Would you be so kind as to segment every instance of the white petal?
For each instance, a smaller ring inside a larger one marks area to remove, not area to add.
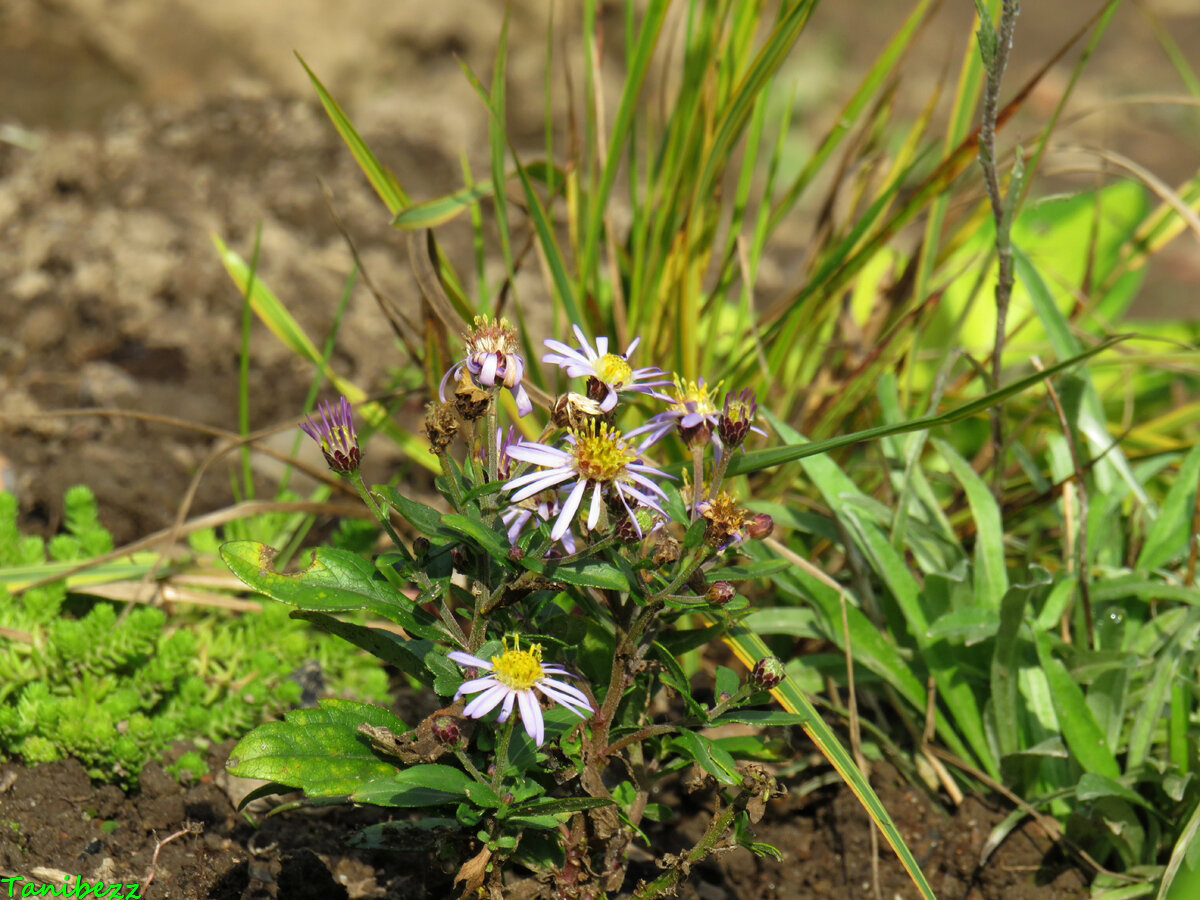
[[[604,412],[610,412],[616,405],[618,398],[617,392],[606,385],[607,393],[600,405],[600,409]]]
[[[467,695],[478,693],[487,688],[500,684],[492,674],[484,677],[468,680],[461,685],[456,693],[455,698]]]
[[[519,502],[571,478],[574,472],[555,470],[549,473],[543,473],[545,477],[530,482],[520,490],[513,494],[511,498],[512,502]]]
[[[504,703],[497,720],[500,724],[506,722],[511,714],[515,700],[519,693],[510,688],[504,699]]]
[[[561,512],[551,532],[551,538],[558,541],[569,528],[579,507],[582,497],[587,485],[587,481],[581,478],[577,482],[564,504]]]
[[[511,697],[511,689],[504,685],[498,683],[472,700],[463,710],[463,715],[470,718],[479,718],[487,714],[506,697]]]
[[[536,697],[530,689],[518,692],[517,697],[520,706],[521,716],[527,733],[534,742],[536,746],[540,746],[544,740],[544,720]]]
[[[519,417],[523,417],[531,413],[533,408],[531,400],[523,385],[518,384],[513,392],[517,407]]]
[[[586,696],[574,686],[560,680],[551,678],[543,678],[537,683],[539,688],[543,688],[564,695],[574,704],[591,711],[593,710]]]
[[[596,348],[598,356],[602,357],[608,354],[608,338],[603,336],[597,338],[596,343]]]
[[[489,671],[492,669],[492,664],[475,656],[459,651],[453,651],[447,654],[447,658],[461,665],[479,668]]]
[[[510,458],[539,465],[545,467],[560,465],[569,458],[569,454],[562,450],[534,442],[520,442],[509,447],[507,453]]]
[[[492,387],[495,383],[498,366],[498,357],[493,353],[487,354],[479,376],[480,383]]]
[[[587,521],[587,527],[589,531],[594,529],[598,523],[601,509],[601,484],[597,482],[593,490],[589,513]]]
[[[640,336],[634,338],[632,342],[627,347],[624,355],[627,359],[631,355],[640,343]]]
[[[546,684],[544,679],[535,686],[540,691],[558,705],[569,710],[582,718],[587,718],[587,713],[593,712],[590,706],[585,700],[581,702],[570,696],[563,694]]]

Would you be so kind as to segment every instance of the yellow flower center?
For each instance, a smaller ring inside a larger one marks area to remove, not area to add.
[[[610,429],[606,423],[600,423],[598,427],[594,421],[588,421],[586,429],[573,429],[572,432],[576,439],[572,452],[576,471],[586,480],[604,483],[610,483],[616,480],[624,473],[626,466],[636,458],[636,454],[623,440],[619,431]]]
[[[531,644],[528,650],[521,650],[519,644],[519,637],[514,637],[514,645],[512,649],[507,649],[500,656],[492,656],[493,674],[501,683],[514,690],[528,690],[545,676],[541,667],[542,651],[540,644]]]
[[[632,378],[633,370],[623,356],[612,354],[606,354],[595,363],[595,370],[599,379],[606,384],[614,386],[621,386]]]
[[[676,397],[673,407],[676,411],[683,413],[698,413],[703,415],[716,414],[718,410],[712,397],[721,389],[722,381],[710,389],[696,381],[684,380],[675,375],[675,393]]]

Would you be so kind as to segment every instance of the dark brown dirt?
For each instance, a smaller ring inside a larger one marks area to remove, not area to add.
[[[443,898],[452,896],[453,859],[440,859],[430,846],[414,846],[408,851],[352,850],[346,843],[359,828],[389,819],[386,809],[340,807],[291,811],[267,818],[255,813],[257,828],[235,811],[229,797],[246,790],[221,774],[183,788],[155,762],[142,771],[139,790],[128,797],[112,786],[92,787],[79,764],[69,761],[29,769],[10,763],[0,769],[0,876],[60,883],[65,875],[142,884],[145,898],[287,898]],[[771,802],[754,836],[779,848],[783,860],[759,859],[743,848],[725,850],[694,869],[679,896],[703,900],[822,897],[873,898],[868,817],[846,789],[826,788],[801,798],[788,794]],[[949,814],[885,768],[873,782],[939,896],[948,900],[1046,900],[1087,896],[1081,873],[1058,862],[1052,847],[1030,826],[1014,832],[982,869],[977,866],[981,845],[1005,813],[973,798]],[[659,853],[688,849],[706,827],[713,796],[705,792],[676,796],[679,821],[650,831]],[[896,859],[884,848],[879,856],[881,896],[892,899],[918,896]],[[625,889],[656,873],[644,848],[637,849]],[[210,756],[213,771],[220,772],[221,752]]]

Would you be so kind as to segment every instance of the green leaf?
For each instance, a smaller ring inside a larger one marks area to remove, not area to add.
[[[807,720],[804,715],[780,710],[764,710],[744,709],[727,712],[712,721],[713,726],[718,725],[736,723],[766,727],[771,726],[789,726],[804,725]]]
[[[411,807],[425,807],[455,802],[466,794],[468,786],[477,785],[462,771],[448,766],[436,764],[419,764],[373,780],[358,787],[350,796],[354,801],[382,806]]]
[[[506,559],[510,547],[505,536],[493,530],[481,522],[467,516],[455,513],[449,513],[442,517],[442,525],[451,531],[470,538],[478,544],[494,558],[502,560]]]
[[[413,635],[441,642],[448,637],[434,618],[416,606],[379,575],[371,562],[354,553],[330,548],[317,548],[308,569],[294,575],[284,575],[273,571],[275,551],[258,541],[232,541],[222,545],[220,552],[223,560],[233,573],[250,587],[280,601],[304,610],[326,613],[355,610],[365,610],[394,622]]]
[[[1157,809],[1138,793],[1126,787],[1116,780],[1094,773],[1090,772],[1083,774],[1080,778],[1075,791],[1077,799],[1084,802],[1091,802],[1104,797],[1116,797],[1158,814]]]
[[[613,801],[606,798],[582,797],[556,799],[552,798],[545,798],[513,808],[510,813],[524,815],[557,815],[582,811],[612,805]]]
[[[1186,550],[1192,537],[1191,523],[1198,478],[1200,474],[1200,443],[1196,443],[1191,449],[1180,466],[1158,516],[1149,528],[1145,542],[1137,560],[1136,569],[1150,572]]]
[[[298,609],[291,612],[291,618],[303,619],[324,631],[337,636],[372,654],[384,662],[394,666],[407,674],[428,685],[432,685],[433,679],[422,660],[431,647],[431,642],[423,640],[406,640],[398,635],[384,629],[345,622],[322,613]]]
[[[391,507],[395,509],[419,532],[429,537],[437,536],[442,522],[442,513],[435,509],[405,496],[389,485],[378,485],[373,488],[373,493],[382,496]]]
[[[409,200],[391,171],[381,164],[360,136],[340,107],[301,57],[296,55],[309,77],[328,115],[374,189],[394,216],[409,204]]]
[[[1004,531],[999,508],[989,488],[965,460],[944,441],[933,439],[933,443],[946,461],[964,489],[976,524],[975,567],[975,591],[977,600],[993,611],[998,610],[1008,586],[1004,548]]]
[[[391,711],[371,705],[341,700],[321,700],[317,709],[297,710],[287,713],[283,722],[269,722],[257,727],[239,742],[230,753],[227,770],[235,776],[263,779],[303,790],[309,798],[351,794],[363,783],[389,776],[396,767],[377,756],[356,731],[360,722],[385,727],[399,734],[408,729]]]
[[[736,761],[726,751],[719,747],[712,741],[692,731],[682,731],[672,737],[668,743],[678,752],[694,760],[703,770],[723,784],[734,785],[741,783],[741,776],[738,771]]]
[[[564,564],[554,560],[543,560],[526,557],[522,559],[520,564],[526,568],[544,575],[548,579],[578,586],[617,591],[629,591],[629,582],[622,570],[612,564],[601,561],[579,560]]]
[[[489,182],[481,182],[469,188],[464,188],[450,194],[409,206],[393,218],[392,225],[403,230],[419,230],[435,227],[453,219],[479,200],[494,195],[493,185]]]
[[[1065,742],[1079,764],[1085,771],[1116,779],[1120,777],[1120,767],[1108,747],[1104,735],[1086,702],[1083,692],[1063,663],[1053,655],[1050,637],[1043,632],[1035,635],[1038,659],[1049,685],[1053,704]]]

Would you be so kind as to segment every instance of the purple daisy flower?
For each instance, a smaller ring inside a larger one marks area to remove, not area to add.
[[[516,705],[527,733],[538,747],[545,740],[545,723],[536,691],[584,719],[594,711],[586,696],[574,686],[553,676],[571,676],[560,664],[542,664],[542,647],[535,643],[524,649],[520,648],[519,637],[515,637],[512,649],[505,648],[504,652],[488,661],[464,652],[456,651],[447,654],[448,658],[462,666],[484,670],[491,674],[465,681],[454,695],[456,700],[465,695],[478,694],[464,707],[463,716],[480,719],[497,707],[502,706],[497,722],[505,723]]]
[[[501,519],[507,527],[507,536],[511,544],[516,544],[521,532],[534,517],[544,521],[553,521],[562,509],[556,495],[549,491],[511,505],[501,513]],[[497,429],[496,438],[499,448],[499,461],[498,472],[500,479],[508,480],[512,463],[508,450],[523,440],[520,434],[513,426],[509,426],[507,432]],[[572,532],[568,530],[558,539],[568,554],[574,554],[578,550]]]
[[[667,373],[656,367],[633,369],[627,359],[638,346],[641,338],[635,338],[622,354],[608,353],[608,337],[597,337],[594,347],[589,344],[579,326],[572,327],[581,348],[576,349],[556,340],[546,339],[543,344],[556,352],[542,356],[542,361],[564,367],[569,377],[589,377],[588,396],[599,402],[601,411],[607,413],[614,409],[620,392],[652,394],[655,387],[669,385],[669,381],[662,378]]]
[[[665,494],[652,479],[669,477],[658,469],[640,462],[641,453],[653,442],[649,439],[635,448],[616,430],[603,423],[589,421],[584,428],[570,430],[566,436],[567,450],[533,442],[522,442],[507,449],[511,458],[539,466],[542,470],[518,476],[509,481],[506,490],[512,491],[512,501],[517,502],[559,485],[568,492],[550,536],[557,541],[566,533],[574,519],[589,488],[591,492],[586,528],[593,529],[598,525],[604,497],[612,498],[620,502],[641,534],[633,508],[644,505],[666,516],[653,494],[665,498]]]
[[[457,381],[465,368],[477,386],[490,388],[500,384],[511,392],[516,402],[519,415],[524,416],[532,411],[532,403],[522,384],[525,368],[524,358],[519,354],[520,346],[515,329],[504,319],[493,320],[485,316],[477,316],[472,327],[464,337],[466,345],[466,357],[445,373],[439,388],[439,398],[445,403],[445,386],[452,380]]]

